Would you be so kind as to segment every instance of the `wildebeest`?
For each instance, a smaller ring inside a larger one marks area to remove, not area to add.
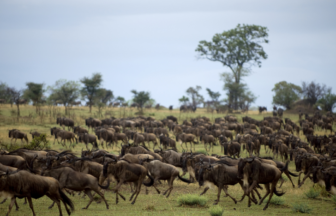
[[[161,135],[159,136],[160,144],[161,145],[163,145],[163,148],[166,149],[168,148],[166,147],[170,147],[176,151],[177,151],[176,145],[176,141],[170,138],[171,137],[168,137]]]
[[[49,197],[52,200],[57,203],[60,215],[63,216],[60,202],[61,200],[65,206],[65,207],[69,216],[74,209],[72,201],[63,193],[60,187],[59,183],[56,179],[48,177],[44,177],[32,174],[27,171],[19,170],[13,173],[4,173],[0,174],[0,191],[3,191],[10,195],[11,201],[7,214],[8,216],[15,201],[15,197],[21,198],[25,197],[28,199],[30,207],[32,211],[34,216],[35,216],[32,200],[31,198],[37,199],[45,195]],[[68,205],[70,208],[69,210]]]
[[[17,139],[21,139],[22,144],[23,142],[23,138],[27,143],[28,145],[28,141],[27,134],[20,131],[16,129],[11,129],[13,130],[9,130],[9,138],[12,138],[11,141],[12,144],[12,140],[15,139],[15,143],[14,141],[15,144]]]
[[[76,134],[84,133],[88,133],[88,130],[79,126],[75,126],[74,128],[73,126],[73,132]]]
[[[267,108],[262,106],[260,106],[258,107],[259,113],[260,115],[263,111],[267,111]]]
[[[263,210],[267,209],[274,192],[277,196],[281,196],[285,193],[277,192],[276,190],[276,186],[281,176],[281,171],[275,166],[269,164],[263,163],[260,160],[253,157],[254,158],[250,158],[240,159],[238,166],[238,178],[242,179],[244,184],[244,189],[245,195],[249,195],[252,190],[259,184],[264,184],[267,191],[264,197],[259,201],[259,206],[267,196],[270,195],[268,201]],[[271,188],[269,187],[271,183]],[[250,201],[249,204],[250,207]]]
[[[109,209],[109,206],[102,192],[100,192],[99,187],[103,189],[107,189],[109,185],[109,183],[105,186],[100,185],[95,177],[91,175],[79,172],[77,172],[71,168],[69,167],[58,167],[50,169],[44,170],[43,170],[41,175],[43,176],[47,176],[52,177],[58,180],[60,189],[66,188],[75,191],[84,191],[85,194],[90,198],[89,202],[86,207],[82,209],[87,209],[93,201],[93,197],[91,193],[92,190],[102,197],[106,205],[106,208]],[[49,207],[49,208],[53,208],[54,203]]]
[[[194,152],[195,150],[195,144],[196,144],[198,143],[194,141],[196,137],[192,134],[187,134],[183,133],[181,134],[177,134],[176,137],[176,141],[178,141],[182,142],[181,144],[181,145],[183,149],[183,145],[182,144],[185,143],[186,149],[188,149],[187,146],[188,141],[190,144],[190,150],[192,150],[192,144],[194,144]]]
[[[87,150],[88,148],[87,144],[90,143],[94,146],[92,147],[98,148],[97,139],[98,138],[94,135],[86,133],[82,133],[78,134],[78,141],[80,142],[84,142],[86,146]]]
[[[65,141],[68,140],[70,141],[69,148],[71,147],[72,142],[74,142],[74,140],[77,144],[78,143],[78,139],[77,139],[75,134],[73,132],[67,131],[59,131],[56,135],[55,133],[55,138],[61,138],[61,144],[63,140],[64,141],[63,146],[66,146]]]
[[[175,166],[165,163],[162,162],[158,160],[151,160],[147,158],[148,159],[142,160],[141,161],[141,165],[145,166],[147,169],[151,174],[151,175],[154,179],[154,183],[158,182],[160,180],[167,180],[168,182],[169,188],[162,194],[165,195],[167,194],[167,199],[173,189],[173,183],[176,177],[177,177],[182,181],[188,183],[190,183],[190,181],[181,177],[179,173],[179,171]],[[159,193],[160,193],[157,188],[153,185],[157,191]]]
[[[36,137],[40,137],[41,133],[40,133],[36,131],[34,132],[30,131],[31,136],[32,134],[32,139],[34,139]]]
[[[106,178],[109,174],[111,175],[116,179],[118,183],[114,190],[116,194],[116,203],[118,203],[118,195],[120,195],[125,201],[125,198],[119,193],[119,189],[123,183],[132,182],[133,182],[136,189],[134,193],[133,193],[130,198],[130,202],[133,198],[133,202],[130,204],[134,204],[141,189],[141,185],[143,184],[148,187],[152,186],[154,182],[153,178],[149,175],[147,169],[144,167],[138,164],[130,164],[126,162],[123,162],[119,163],[115,160],[116,161],[109,162],[104,164],[103,173]],[[146,183],[144,182],[146,175],[151,179],[150,183]]]
[[[74,120],[68,118],[62,117],[58,117],[57,120],[57,124],[59,124],[64,130],[64,126],[67,126],[68,128],[69,131],[71,126],[72,129],[74,126]]]

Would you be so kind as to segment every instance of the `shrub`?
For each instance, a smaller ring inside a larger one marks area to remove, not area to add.
[[[224,211],[224,209],[222,207],[218,206],[212,206],[209,210],[210,215],[213,216],[222,216]]]
[[[206,197],[192,194],[186,194],[178,197],[177,199],[179,206],[185,205],[194,206],[194,205],[201,206],[205,206],[208,200]]]
[[[333,195],[331,199],[334,204],[336,204],[336,195]]]
[[[285,201],[285,199],[281,197],[276,196],[272,196],[272,198],[270,202],[270,204],[277,205],[283,205]],[[269,199],[266,200],[265,198],[264,202],[267,203]]]
[[[320,192],[315,190],[314,188],[310,188],[310,190],[309,191],[305,193],[305,196],[308,198],[313,199],[317,198],[320,194]]]
[[[209,155],[208,154],[206,150],[200,150],[196,151],[196,153],[200,153],[205,155]]]
[[[308,214],[312,211],[312,207],[311,209],[307,204],[302,204],[302,203],[300,204],[293,204],[292,208],[293,212],[307,213]]]

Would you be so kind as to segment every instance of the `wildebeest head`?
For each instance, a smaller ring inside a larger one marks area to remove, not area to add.
[[[254,161],[254,157],[250,158],[240,159],[238,163],[238,176],[236,176],[240,179],[243,179],[244,169],[245,165],[248,163],[250,163]]]
[[[336,176],[336,168],[330,168],[326,170],[323,170],[321,171],[324,176],[324,179],[326,187],[326,191],[330,191],[331,189],[331,185],[332,187],[331,181],[333,176]]]
[[[302,162],[302,156],[301,155],[297,155],[295,158],[295,164],[297,173],[298,172],[300,172],[302,168],[302,164],[301,166]]]

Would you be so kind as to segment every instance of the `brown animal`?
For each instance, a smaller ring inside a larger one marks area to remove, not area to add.
[[[182,142],[181,144],[181,145],[183,149],[183,145],[182,145],[184,142],[187,150],[188,150],[187,144],[189,141],[190,145],[190,150],[192,150],[192,146],[194,143],[194,152],[195,150],[195,144],[196,144],[198,143],[194,141],[195,139],[195,135],[191,134],[187,134],[184,133],[176,135],[176,141],[178,141]]]
[[[154,182],[153,178],[149,175],[147,169],[144,167],[140,165],[136,164],[130,164],[125,162],[119,163],[116,162],[118,161],[111,161],[113,162],[109,162],[104,165],[104,171],[103,173],[106,178],[109,175],[111,175],[116,179],[118,183],[114,190],[116,194],[116,205],[118,202],[118,195],[120,195],[125,201],[125,198],[119,193],[119,189],[123,183],[132,182],[133,182],[136,189],[134,193],[133,193],[130,198],[130,202],[133,198],[133,202],[130,204],[134,204],[139,194],[141,189],[141,185],[143,184],[148,187],[152,186]],[[150,183],[146,183],[142,182],[145,180],[146,175],[151,179]]]
[[[75,191],[84,191],[85,194],[90,198],[89,202],[86,207],[82,208],[84,209],[88,209],[93,200],[93,195],[92,197],[91,191],[97,192],[96,193],[100,196],[101,196],[104,201],[106,205],[106,208],[109,209],[109,206],[102,192],[100,192],[99,187],[103,189],[107,189],[109,187],[109,183],[105,186],[103,186],[99,184],[97,179],[91,175],[78,172],[69,167],[57,167],[59,168],[47,169],[49,170],[44,170],[41,175],[44,176],[48,176],[58,180],[60,189],[66,188]],[[48,208],[52,208],[55,202]]]
[[[69,216],[74,209],[72,201],[63,193],[57,180],[53,178],[35,175],[23,170],[19,170],[13,173],[4,173],[0,174],[0,191],[6,192],[10,196],[11,200],[7,214],[8,216],[14,204],[16,197],[21,198],[25,197],[28,199],[30,207],[32,211],[34,216],[36,215],[33,207],[32,198],[37,199],[45,195],[55,202],[56,202],[59,210],[59,214],[62,216],[62,213],[60,201],[62,201]],[[69,210],[68,205],[70,208]]]
[[[14,141],[15,144],[17,139],[21,139],[22,144],[23,142],[23,138],[27,143],[28,145],[28,141],[27,134],[20,131],[16,129],[11,129],[13,130],[9,130],[9,138],[12,138],[11,141],[12,144],[12,140],[15,139],[15,143]]]

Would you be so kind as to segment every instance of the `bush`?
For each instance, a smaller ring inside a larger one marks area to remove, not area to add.
[[[196,153],[200,153],[205,155],[209,155],[208,154],[206,150],[200,150],[196,151]]]
[[[285,203],[285,199],[281,197],[276,196],[272,196],[272,198],[270,202],[270,204],[277,205],[283,205]],[[264,203],[267,203],[269,199],[266,200],[265,198]]]
[[[213,216],[222,216],[224,211],[224,209],[219,206],[212,206],[209,210],[210,215]]]
[[[331,199],[334,204],[336,204],[336,195],[333,195]]]
[[[206,197],[192,194],[186,194],[178,197],[177,199],[179,206],[185,205],[194,206],[205,206],[208,200]]]
[[[309,191],[305,193],[305,196],[308,198],[313,199],[317,198],[320,194],[320,192],[315,190],[312,186]]]
[[[307,213],[307,214],[311,213],[312,209],[313,208],[311,208],[306,204],[302,204],[303,203],[299,204],[294,204],[292,207],[293,212]]]

